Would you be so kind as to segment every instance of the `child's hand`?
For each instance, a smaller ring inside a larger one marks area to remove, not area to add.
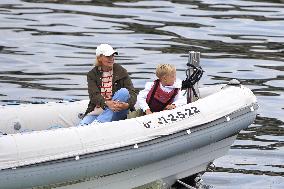
[[[149,109],[148,108],[145,112],[146,115],[151,114],[152,114],[151,110]]]
[[[165,109],[167,110],[171,110],[176,108],[177,107],[173,104],[169,104],[171,105],[167,105]]]

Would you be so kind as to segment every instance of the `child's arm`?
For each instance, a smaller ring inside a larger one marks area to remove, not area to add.
[[[150,109],[146,101],[147,96],[152,87],[154,83],[155,82],[148,82],[145,84],[145,88],[139,92],[138,96],[137,97],[137,103],[139,107],[144,111],[142,112],[146,112],[146,110]]]
[[[174,99],[173,103],[171,104],[173,104],[177,107],[187,104],[187,100],[186,96],[183,95],[184,91],[179,90],[178,93]]]
[[[174,99],[172,104],[176,106],[174,107],[177,107],[187,104],[187,100],[186,96],[183,95],[184,91],[182,91],[180,90],[182,82],[183,81],[177,78],[175,84],[174,82],[174,87],[179,88],[179,89],[178,93]]]

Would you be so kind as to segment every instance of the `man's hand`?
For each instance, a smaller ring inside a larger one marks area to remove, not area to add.
[[[110,108],[113,112],[115,109],[115,101],[109,100],[105,102],[109,109]]]
[[[118,111],[125,110],[129,108],[129,104],[125,102],[114,101],[116,102],[116,111]]]
[[[106,104],[112,111],[117,112],[123,110],[125,110],[129,108],[129,104],[124,102],[115,101],[109,100],[111,101],[106,101]]]

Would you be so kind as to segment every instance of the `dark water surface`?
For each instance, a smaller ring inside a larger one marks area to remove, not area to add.
[[[187,51],[192,50],[201,52],[201,63],[205,71],[201,84],[206,85],[218,83],[224,83],[233,78],[238,79],[256,94],[260,105],[259,114],[255,123],[241,133],[227,155],[215,161],[216,166],[213,172],[208,172],[202,177],[205,183],[212,188],[250,188],[269,189],[284,188],[284,7],[284,2],[280,0],[253,0],[249,1],[231,0],[215,0],[193,1],[186,0],[166,1],[157,1],[127,0],[123,1],[53,0],[28,0],[24,1],[16,0],[0,0],[0,104],[5,104],[16,101],[21,103],[39,101],[56,101],[62,99],[87,99],[86,80],[86,72],[91,69],[95,56],[95,47],[101,43],[108,43],[115,47],[120,53],[115,61],[125,66],[130,73],[136,88],[143,88],[145,82],[155,78],[155,66],[160,63],[172,63],[177,67],[180,78],[184,78],[184,71],[187,60]]]

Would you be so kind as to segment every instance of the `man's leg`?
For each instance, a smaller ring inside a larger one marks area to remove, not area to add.
[[[98,121],[103,123],[104,122],[119,121],[117,120],[125,119],[127,115],[128,111],[128,108],[127,110],[123,110],[118,112],[113,112],[111,109],[107,108],[106,108],[103,113],[98,116],[97,119]],[[130,97],[129,91],[125,88],[122,88],[116,92],[112,98],[113,101],[127,102]]]
[[[80,121],[79,126],[82,126],[87,125],[91,123],[95,120],[97,119],[98,115],[87,115]]]

